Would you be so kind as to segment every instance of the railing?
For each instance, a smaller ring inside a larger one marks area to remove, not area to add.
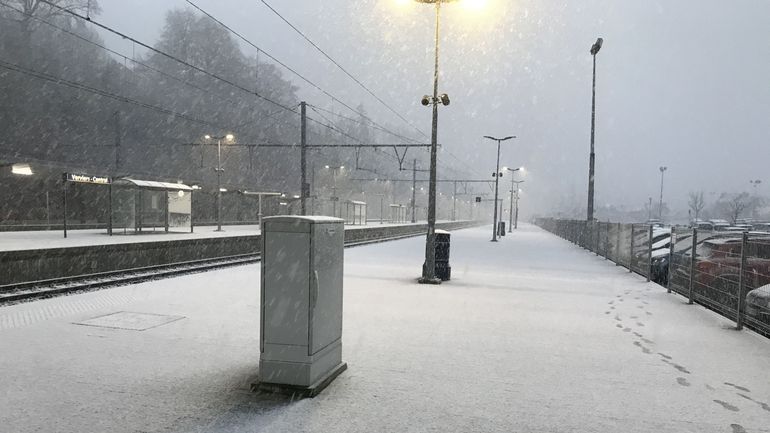
[[[688,299],[689,303],[698,303],[736,322],[737,329],[741,329],[744,325],[766,336],[770,336],[770,233],[749,232],[745,233],[706,231],[683,227],[659,228],[644,224],[627,224],[542,218],[535,221],[538,226],[612,261],[655,282]]]

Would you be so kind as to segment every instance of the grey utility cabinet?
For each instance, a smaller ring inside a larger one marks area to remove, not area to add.
[[[260,360],[258,388],[277,391],[288,390],[314,396],[346,368],[341,359],[343,289],[344,219],[318,216],[278,216],[264,219],[262,228]]]

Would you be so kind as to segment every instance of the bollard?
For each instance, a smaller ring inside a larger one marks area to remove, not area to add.
[[[651,282],[652,264],[652,258],[653,236],[653,227],[654,226],[650,225],[648,231],[649,235],[648,244],[648,257],[647,282]]]
[[[688,295],[688,304],[692,305],[694,302],[694,289],[693,291],[694,283],[695,262],[696,258],[695,258],[697,243],[697,228],[692,228],[692,239],[691,256],[690,265]]]
[[[740,264],[740,270],[738,290],[738,294],[736,328],[737,330],[741,330],[744,324],[745,308],[745,284],[746,286],[745,276],[747,256],[748,233],[744,231],[742,238]]]

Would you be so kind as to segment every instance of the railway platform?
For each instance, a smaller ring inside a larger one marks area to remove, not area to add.
[[[416,284],[424,251],[424,240],[418,237],[345,249],[343,359],[350,367],[316,398],[300,400],[251,392],[259,361],[259,266],[254,264],[0,307],[0,430],[12,432],[498,432],[770,432],[770,341],[752,332],[734,330],[730,322],[592,254],[535,227],[524,225],[495,244],[490,241],[490,226],[452,232],[452,280],[436,286]]]

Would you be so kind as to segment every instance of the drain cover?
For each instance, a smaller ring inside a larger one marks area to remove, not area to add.
[[[184,316],[176,316],[147,313],[128,312],[123,311],[96,317],[80,322],[74,322],[74,324],[80,325],[100,327],[141,331],[167,324],[184,318]]]

